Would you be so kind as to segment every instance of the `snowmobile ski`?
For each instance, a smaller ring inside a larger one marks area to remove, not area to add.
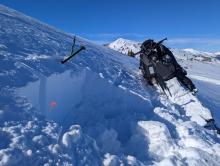
[[[172,95],[168,87],[167,86],[166,82],[163,80],[161,76],[157,74],[155,78],[157,82],[157,83],[161,88],[166,95],[165,89],[166,90],[168,91],[170,96],[172,97]]]
[[[73,41],[72,50],[70,56],[60,62],[63,64],[65,63],[73,57],[83,50],[87,49],[84,47],[86,46],[81,46],[78,50],[74,52],[75,43],[76,41],[76,37],[74,37]]]

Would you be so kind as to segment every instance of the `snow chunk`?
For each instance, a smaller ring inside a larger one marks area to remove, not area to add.
[[[38,135],[38,136],[33,137],[32,141],[33,139],[33,142],[37,143],[37,144],[42,146],[46,144],[48,144],[48,140],[47,137],[46,137],[42,135]]]
[[[105,155],[105,159],[103,161],[103,165],[106,166],[115,166],[120,165],[120,164],[118,160],[117,156],[113,155],[111,155],[108,153],[106,154]]]
[[[136,158],[132,156],[128,155],[127,158],[129,166],[130,165],[135,165],[137,162]]]
[[[2,44],[0,44],[0,48],[3,48],[4,49],[8,47]]]
[[[99,73],[99,76],[102,78],[104,78],[103,73]]]
[[[170,150],[173,150],[174,148],[173,142],[168,129],[165,124],[155,121],[139,121],[138,124],[141,129],[142,129],[143,133],[147,138],[149,141],[149,152],[154,156],[157,158],[165,157],[170,155]]]
[[[28,151],[26,152],[28,156],[31,156],[32,154],[32,150],[28,149],[30,150],[26,150]]]
[[[118,86],[118,87],[124,90],[127,90],[127,88],[121,85]]]
[[[79,125],[72,125],[69,130],[69,131],[64,134],[62,138],[62,142],[65,147],[71,147],[72,144],[76,143],[80,140],[82,135],[81,128]]]
[[[1,166],[6,165],[8,164],[10,160],[10,156],[5,154],[0,153],[0,164]]]
[[[53,145],[55,144],[53,144],[48,147],[50,151],[54,154],[58,154],[60,151],[60,146],[57,144]]]

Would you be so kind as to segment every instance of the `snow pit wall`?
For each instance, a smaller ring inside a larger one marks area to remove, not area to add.
[[[104,78],[88,69],[87,69],[79,73],[75,74],[70,71],[68,71],[58,75],[53,75],[48,78],[43,78],[36,82],[28,84],[26,87],[19,89],[18,93],[28,98],[29,100],[47,119],[56,121],[63,126],[63,132],[69,128],[69,126],[77,124],[81,126],[82,130],[97,141],[98,146],[102,148],[103,151],[110,152],[114,154],[122,153],[127,144],[136,131],[138,121],[148,120],[152,118],[153,114],[153,108],[150,102],[135,94],[126,89],[120,87],[120,85],[116,85],[111,81]],[[45,110],[40,110],[41,108],[45,108]]]

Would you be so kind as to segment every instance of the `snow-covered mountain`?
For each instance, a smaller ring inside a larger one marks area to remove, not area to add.
[[[198,64],[189,70],[190,74],[195,78],[196,84],[201,91],[197,97],[188,92],[177,82],[175,78],[167,82],[173,97],[164,95],[160,91],[146,85],[138,70],[138,59],[130,58],[105,47],[94,44],[85,39],[77,37],[76,47],[85,46],[86,50],[79,54],[64,65],[59,62],[71,51],[73,36],[65,33],[4,6],[0,5],[0,93],[0,165],[87,165],[103,165],[107,166],[130,165],[136,166],[151,165],[220,165],[220,138],[215,132],[204,128],[206,118],[211,118],[211,112],[218,123],[220,120],[219,111],[219,84],[218,80],[220,73],[214,71],[220,64],[202,66]],[[203,68],[206,73],[202,72]]]
[[[215,57],[215,53],[211,53],[202,51],[200,51],[190,48],[186,48],[188,49],[183,49],[183,51],[187,52],[185,53],[190,53],[196,55],[202,55],[211,56]]]
[[[217,56],[220,56],[220,52],[215,52],[216,57]]]
[[[121,53],[126,54],[130,51],[133,50],[131,51],[135,52],[139,51],[141,45],[142,44],[134,41],[133,41],[121,38],[118,39],[111,43],[106,45],[108,47],[116,51],[119,51]]]
[[[173,53],[177,58],[182,59],[188,60],[191,61],[198,61],[205,62],[209,63],[208,62],[212,63],[213,62],[218,62],[218,59],[216,53],[212,53],[200,51],[192,49],[188,48],[190,49],[171,49]]]
[[[177,58],[184,59],[200,61],[209,62],[215,61],[219,58],[217,58],[218,52],[216,53],[212,53],[200,51],[190,48],[186,48],[188,49],[171,49],[171,50]],[[121,53],[126,54],[128,53],[128,51],[138,52],[140,49],[141,43],[134,41],[121,38],[118,39],[107,45],[105,45],[112,49]]]

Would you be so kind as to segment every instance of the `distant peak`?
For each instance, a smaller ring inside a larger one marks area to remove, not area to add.
[[[120,38],[119,38],[115,41],[123,41],[128,39]]]
[[[187,48],[182,50],[193,54],[203,54],[213,56],[214,54],[214,53],[202,51],[199,51],[192,48]]]
[[[122,38],[119,38],[114,41],[116,42],[130,42],[130,40]]]
[[[185,50],[183,51],[194,52],[200,52],[192,48],[186,48],[182,50]]]

